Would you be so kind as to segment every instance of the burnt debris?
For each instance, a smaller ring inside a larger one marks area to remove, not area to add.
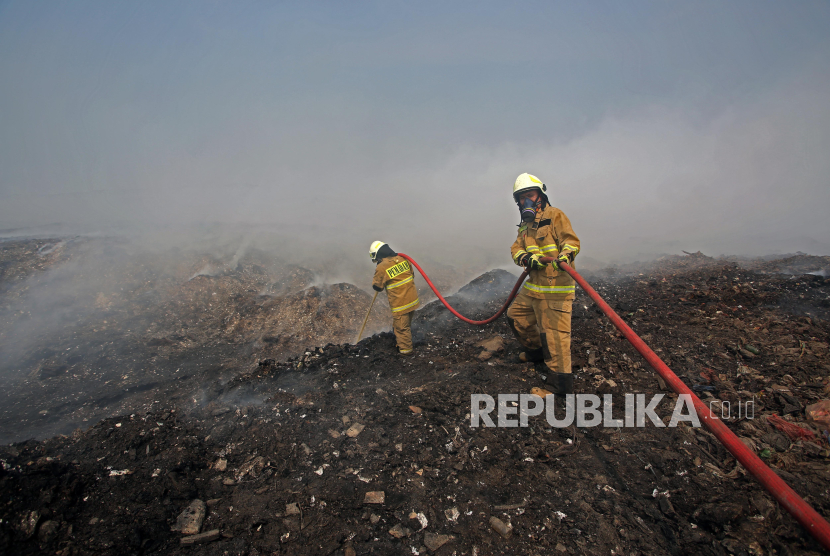
[[[740,466],[708,432],[682,424],[676,428],[551,428],[542,417],[531,417],[526,428],[470,428],[470,394],[528,393],[541,383],[532,365],[517,363],[519,349],[503,319],[478,328],[447,317],[447,310],[433,302],[415,314],[416,357],[400,359],[391,333],[379,333],[351,346],[342,340],[317,341],[287,329],[269,332],[260,349],[242,342],[223,348],[218,336],[196,335],[183,327],[138,334],[144,340],[132,357],[193,359],[200,351],[224,354],[219,365],[214,356],[145,391],[149,403],[64,435],[0,446],[0,551],[5,553],[100,554],[428,554],[667,553],[756,554],[819,553],[820,547]],[[639,273],[596,273],[587,279],[690,387],[715,411],[732,412],[727,424],[821,514],[830,512],[827,433],[806,409],[830,396],[827,306],[830,284],[824,277],[760,273],[741,261],[669,258]],[[675,400],[637,354],[580,292],[574,305],[573,353],[577,393],[666,395],[655,411],[669,416]],[[494,271],[449,299],[462,313],[474,318],[486,318],[500,306],[513,281]],[[347,285],[299,292],[277,311],[305,313],[353,291]],[[77,371],[56,344],[32,381],[58,380]],[[267,351],[279,345],[295,345],[292,353]],[[754,414],[734,414],[751,399]],[[775,415],[806,433],[782,427]],[[213,290],[230,299],[228,285]],[[228,283],[248,280],[231,274]]]

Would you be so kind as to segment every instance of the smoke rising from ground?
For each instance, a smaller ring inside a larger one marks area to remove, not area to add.
[[[218,227],[307,261],[325,262],[323,274],[358,276],[370,242],[378,238],[423,261],[479,271],[507,264],[517,216],[509,191],[518,173],[532,172],[550,184],[554,203],[566,211],[584,242],[583,256],[610,262],[699,249],[712,255],[803,251],[830,254],[826,213],[830,119],[825,6],[694,5],[685,7],[643,3],[636,8],[476,5],[476,10],[427,4],[418,14],[403,6],[313,9],[287,6],[241,8],[182,4],[122,7],[92,3],[64,5],[9,3],[0,22],[0,119],[0,228],[22,236],[53,223],[77,233],[119,233],[177,245],[206,239]]]
[[[446,294],[494,267],[515,270],[509,252],[519,215],[510,195],[516,175],[529,171],[546,181],[554,204],[566,211],[583,243],[578,268],[648,259],[682,250],[746,256],[797,252],[830,255],[830,186],[830,66],[830,9],[824,4],[674,4],[638,2],[619,8],[612,4],[395,3],[309,4],[100,3],[79,1],[70,3],[4,2],[0,13],[0,237],[56,237],[33,258],[71,253],[49,268],[8,282],[0,266],[0,293],[11,293],[0,306],[0,381],[20,381],[30,399],[88,394],[90,401],[66,398],[68,420],[94,419],[112,392],[125,391],[225,363],[216,373],[235,372],[229,360],[246,366],[264,352],[307,341],[261,330],[253,306],[269,308],[269,297],[287,296],[286,318],[328,310],[327,300],[363,307],[375,266],[368,259],[368,245],[378,238],[417,260]],[[344,281],[362,289],[322,287]],[[219,311],[212,294],[226,296]],[[422,300],[430,296],[418,277]],[[84,385],[71,394],[66,384]]]
[[[718,254],[758,255],[801,251],[830,254],[830,226],[823,210],[830,205],[830,163],[825,154],[830,142],[830,84],[823,82],[789,84],[761,98],[727,108],[708,118],[672,107],[656,106],[602,120],[596,127],[571,140],[548,144],[542,136],[527,143],[505,143],[490,147],[470,143],[457,146],[444,156],[415,160],[400,155],[398,170],[359,168],[321,153],[325,166],[292,183],[289,167],[275,172],[269,185],[241,189],[219,185],[240,163],[233,160],[205,161],[200,172],[175,171],[183,186],[166,188],[153,181],[133,191],[108,190],[106,207],[96,207],[95,195],[79,193],[53,205],[48,196],[31,207],[31,198],[13,198],[2,206],[3,221],[20,226],[63,220],[68,229],[124,233],[159,244],[181,245],[211,240],[239,242],[231,266],[251,243],[269,246],[310,267],[319,266],[324,273],[353,281],[372,271],[366,256],[369,243],[378,238],[415,257],[453,266],[472,266],[478,271],[508,263],[518,214],[510,196],[513,178],[524,170],[537,174],[549,185],[553,203],[566,211],[583,242],[583,255],[610,262],[689,250]],[[141,201],[156,197],[156,208]],[[216,238],[217,227],[227,231]],[[247,138],[254,145],[260,138]]]

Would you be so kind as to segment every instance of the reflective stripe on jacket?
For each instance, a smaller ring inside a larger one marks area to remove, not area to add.
[[[379,291],[385,288],[393,314],[404,314],[414,311],[419,305],[419,300],[414,281],[414,274],[408,261],[398,256],[384,258],[377,266],[373,281],[373,288]]]
[[[513,260],[518,265],[519,258],[526,253],[543,257],[557,258],[562,253],[567,254],[573,266],[573,259],[579,251],[580,243],[571,226],[569,219],[560,209],[550,206],[536,214],[535,222],[523,223],[519,226],[518,236],[511,249]],[[544,268],[530,271],[528,280],[524,283],[523,287],[528,295],[535,298],[551,298],[565,300],[575,299],[575,282],[567,273],[555,269],[552,264]]]

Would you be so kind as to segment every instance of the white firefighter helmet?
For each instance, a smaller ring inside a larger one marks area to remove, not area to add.
[[[373,241],[370,247],[370,257],[373,262],[376,262],[377,254],[381,247],[388,244],[381,241]]]
[[[519,193],[533,189],[537,189],[544,195],[546,192],[546,186],[540,179],[533,175],[527,173],[523,173],[517,177],[513,189],[513,195],[515,200]]]

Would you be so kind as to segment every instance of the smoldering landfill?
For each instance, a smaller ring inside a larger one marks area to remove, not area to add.
[[[95,251],[99,266],[86,266],[84,254],[98,240],[55,239],[0,242],[0,329],[3,382],[0,427],[5,444],[0,450],[0,554],[290,554],[294,555],[481,554],[814,554],[822,548],[735,460],[707,430],[679,421],[676,427],[552,427],[540,415],[525,427],[470,427],[471,394],[528,393],[541,382],[532,365],[517,362],[519,348],[503,318],[480,328],[465,325],[436,303],[425,303],[412,320],[417,355],[402,361],[387,327],[392,317],[380,309],[366,339],[351,345],[371,300],[367,284],[325,284],[309,269],[281,263],[253,249],[237,257],[181,253],[119,259],[120,245]],[[580,270],[611,305],[714,413],[755,398],[754,418],[725,418],[724,423],[818,512],[830,516],[827,419],[814,410],[830,397],[830,288],[827,258],[798,255],[760,260],[714,259],[699,253],[613,269]],[[625,400],[625,395],[662,396],[653,411],[668,420],[678,400],[579,290],[573,313],[573,363],[576,393]],[[479,319],[493,315],[516,280],[514,275],[492,270],[462,287],[449,301],[465,315]]]

